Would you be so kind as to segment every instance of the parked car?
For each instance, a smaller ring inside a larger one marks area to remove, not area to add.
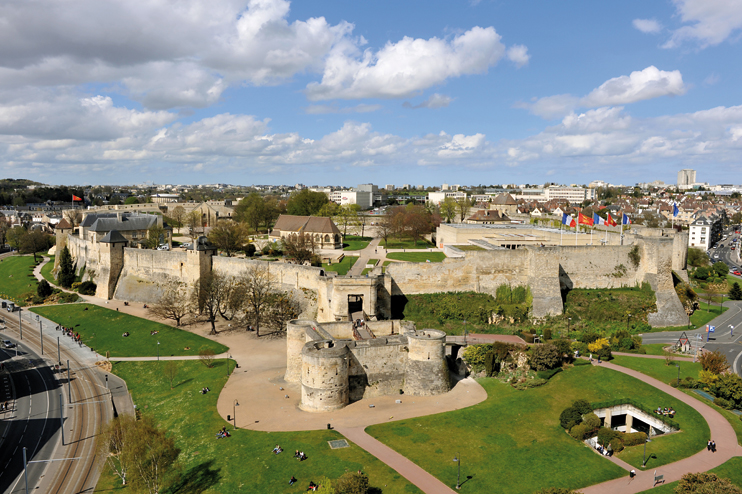
[[[15,344],[9,340],[4,340],[3,343],[3,347],[6,348],[14,348],[15,346]]]
[[[164,244],[157,246],[157,250],[166,251],[170,250],[169,245],[165,244]]]
[[[742,276],[742,273],[738,270],[737,270],[732,273],[737,276]]]

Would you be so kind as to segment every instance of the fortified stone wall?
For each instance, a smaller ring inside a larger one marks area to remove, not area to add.
[[[643,280],[643,272],[633,265],[629,258],[629,253],[634,246],[628,245],[622,246],[582,246],[565,248],[561,247],[549,248],[555,250],[555,254],[559,264],[559,281],[562,289],[586,288],[615,288],[625,286],[634,286]]]
[[[163,251],[143,249],[125,248],[123,252],[123,269],[113,297],[117,299],[144,303],[158,300],[162,295],[166,286],[176,283],[181,283],[191,287],[200,277],[201,272],[200,265],[200,252]]]
[[[397,394],[404,388],[408,355],[406,351],[406,338],[399,336],[359,341],[352,341],[347,343],[351,353],[349,376],[350,400],[355,401],[365,398]]]

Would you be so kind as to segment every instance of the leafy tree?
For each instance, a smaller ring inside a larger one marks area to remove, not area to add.
[[[703,266],[696,268],[694,275],[695,278],[701,280],[707,280],[709,277],[710,273],[708,268]]]
[[[215,355],[213,350],[206,348],[199,351],[199,361],[203,364],[208,368],[213,368]]]
[[[415,242],[415,245],[434,229],[431,219],[431,215],[426,211],[424,207],[415,205],[411,205],[404,208],[404,218],[403,220],[404,230],[409,237]]]
[[[49,249],[52,243],[52,237],[44,232],[38,231],[32,231],[20,238],[20,252],[25,253],[32,253],[34,257],[34,262],[37,262],[37,256],[38,252],[44,251]]]
[[[316,216],[329,217],[333,217],[339,214],[341,210],[341,206],[336,203],[331,201],[323,205],[318,212]]]
[[[335,494],[366,494],[369,489],[369,480],[367,476],[359,472],[347,472],[334,482]]]
[[[170,216],[174,223],[174,227],[180,229],[183,225],[187,214],[185,210],[182,206],[178,205],[171,211]]]
[[[687,257],[687,265],[694,267],[699,267],[706,266],[710,263],[708,257],[701,249],[693,248],[688,248]]]
[[[256,247],[254,243],[249,243],[244,246],[244,251],[246,256],[249,257],[253,257],[256,251]]]
[[[713,266],[712,269],[718,277],[725,278],[729,270],[729,268],[727,264],[722,261],[718,261],[720,262],[716,262]]]
[[[112,473],[121,479],[123,485],[127,485],[127,479],[130,469],[130,457],[123,453],[128,450],[130,435],[136,426],[136,419],[131,415],[120,415],[105,425],[98,437],[97,448],[100,457],[105,459],[105,464],[110,468]]]
[[[151,249],[155,249],[161,244],[165,243],[166,233],[164,227],[160,226],[156,223],[148,229],[147,233],[147,237],[142,242],[145,248]]]
[[[742,404],[742,378],[736,374],[732,373],[724,373],[719,375],[719,378],[715,381],[711,387],[711,390],[715,396],[731,401],[736,405]]]
[[[76,276],[72,258],[67,246],[65,244],[60,254],[59,273],[58,271],[57,280],[60,286],[64,288],[70,288],[75,281]]]
[[[225,221],[220,221],[215,227],[211,228],[208,237],[209,241],[219,249],[225,252],[229,258],[233,253],[242,249],[247,240],[247,232],[241,224],[229,220]]]
[[[562,355],[559,349],[554,344],[547,343],[547,344],[535,346],[532,348],[530,362],[532,367],[533,367],[538,371],[552,369],[561,365],[562,361]]]
[[[349,205],[345,205],[340,207],[335,217],[335,221],[338,227],[341,227],[343,231],[343,238],[346,238],[348,226],[358,224],[358,218],[361,207],[356,204],[351,204]]]
[[[460,220],[463,223],[467,216],[471,208],[471,202],[466,197],[462,197],[456,201],[457,203],[457,209],[459,214]]]
[[[291,215],[306,216],[317,215],[324,204],[325,205],[329,200],[327,195],[321,192],[314,192],[308,189],[304,189],[290,196],[287,205],[287,212]]]
[[[742,290],[738,282],[734,282],[729,292],[729,296],[730,300],[736,300],[734,301],[742,300]]]
[[[45,298],[51,295],[53,291],[49,283],[43,278],[39,283],[37,287],[37,295],[42,298]]]
[[[572,405],[573,408],[578,411],[581,415],[585,415],[594,412],[588,401],[583,399],[579,399],[574,401]]]
[[[702,473],[688,473],[683,476],[675,490],[676,494],[742,494],[742,489],[734,485],[727,479],[720,478],[716,474],[708,472]]]
[[[246,223],[254,232],[258,232],[261,224],[264,222],[266,204],[262,196],[258,192],[253,192],[241,200],[235,208],[234,216],[236,221]]]
[[[725,372],[729,369],[729,365],[725,356],[721,351],[717,349],[712,352],[704,351],[699,357],[699,362],[701,365],[703,370],[719,375]]]
[[[134,196],[129,196],[131,197],[127,197],[124,202],[125,205],[130,205],[137,204],[140,202],[138,198]]]
[[[121,454],[126,457],[133,473],[130,477],[132,488],[136,491],[142,491],[152,494],[157,494],[162,492],[172,478],[172,467],[180,454],[180,450],[175,445],[174,437],[167,435],[166,431],[157,428],[152,417],[144,416],[139,420],[134,422],[135,426],[129,434],[129,438],[127,446]]]
[[[439,209],[442,216],[446,221],[446,223],[450,223],[455,217],[457,212],[458,206],[456,200],[451,197],[446,197],[439,205]]]
[[[7,231],[7,242],[11,248],[18,250],[20,249],[22,239],[27,233],[26,229],[21,226],[14,226]]]
[[[560,425],[565,429],[570,429],[574,426],[582,422],[582,415],[579,411],[572,407],[567,407],[569,408],[564,409],[560,415]]]

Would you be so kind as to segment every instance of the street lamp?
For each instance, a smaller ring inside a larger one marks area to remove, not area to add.
[[[570,338],[571,324],[571,317],[568,317],[568,333],[567,338]]]
[[[20,340],[22,340],[22,325],[21,314],[22,310],[19,306],[18,310],[19,312],[19,326]]]
[[[627,324],[626,328],[628,332],[629,330],[629,322],[631,315],[630,313],[627,313]]]
[[[460,453],[457,453],[457,457],[456,457],[452,460],[457,463],[458,471],[457,476],[457,480],[456,489],[460,489],[461,484],[460,481],[460,473],[461,457]]]
[[[239,406],[238,400],[236,399],[234,399],[233,406],[233,420],[234,430],[236,430],[236,406]]]
[[[158,340],[157,343],[157,359],[158,363],[160,359],[159,348],[160,343]]]
[[[644,450],[642,467],[645,467],[646,463],[646,445],[649,440],[647,439],[645,439],[644,446]]]

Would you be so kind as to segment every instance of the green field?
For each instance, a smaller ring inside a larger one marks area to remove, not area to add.
[[[34,261],[33,256],[11,256],[0,260],[0,297],[10,300],[20,306],[25,306],[25,301],[28,296],[36,293],[38,283],[33,274]]]
[[[56,280],[52,272],[54,266],[55,260],[55,256],[47,256],[50,257],[50,261],[42,267],[40,272],[43,278],[47,280],[51,285],[56,285]]]
[[[364,275],[368,274],[370,272],[378,265],[379,260],[377,259],[369,259],[367,263],[367,265],[369,265],[373,264],[374,268],[364,268],[361,274]]]
[[[359,258],[358,256],[345,256],[339,263],[327,264],[322,264],[323,269],[326,271],[332,271],[337,273],[340,275],[346,275],[348,272]]]
[[[411,240],[391,239],[390,237],[388,244],[383,240],[380,242],[380,246],[382,246],[388,249],[422,249],[435,248],[436,246],[430,242],[426,240],[420,240],[416,243]]]
[[[737,456],[732,458],[723,464],[709,471],[709,472],[714,473],[720,477],[728,479],[734,484],[739,487],[742,487],[742,457]],[[671,483],[661,485],[649,490],[643,491],[643,493],[662,494],[674,494],[679,482],[676,481]]]
[[[721,308],[721,307],[712,305],[708,311],[704,306],[706,304],[699,304],[702,306],[691,315],[691,323],[695,329],[708,323],[712,320],[720,315],[728,309],[728,307]]]
[[[343,241],[343,247],[345,251],[354,251],[361,250],[367,247],[373,237],[363,237],[359,236],[347,235]]]
[[[632,287],[608,289],[575,289],[568,292],[564,305],[564,316],[572,318],[572,324],[576,326],[582,321],[587,321],[595,323],[634,323],[646,323],[648,314],[656,311],[656,301],[655,294],[648,283],[640,287]]]
[[[31,310],[65,327],[73,327],[75,332],[81,333],[83,343],[104,356],[108,350],[111,357],[134,357],[157,356],[159,347],[159,356],[171,356],[198,355],[200,349],[211,349],[216,354],[225,353],[229,348],[201,336],[163,324],[89,304],[70,304],[67,305],[36,307]],[[122,337],[123,332],[129,332],[130,336]],[[151,331],[159,331],[159,334],[151,335]]]
[[[446,257],[444,253],[440,252],[395,252],[387,254],[387,258],[401,261],[416,262],[442,262]]]
[[[619,365],[638,371],[655,378],[665,383],[669,383],[672,380],[677,379],[678,373],[678,369],[674,364],[680,365],[680,376],[681,380],[688,376],[698,379],[701,367],[700,364],[686,361],[674,361],[668,366],[664,360],[636,357],[616,356],[612,363]],[[699,400],[717,410],[721,415],[725,417],[730,424],[734,429],[737,436],[738,443],[742,445],[742,422],[739,415],[737,415],[728,410],[721,408],[706,400],[692,390],[680,388],[687,394]]]
[[[462,459],[462,476],[473,476],[466,484],[467,491],[474,493],[531,494],[540,488],[559,487],[576,489],[626,475],[624,470],[589,450],[586,446],[567,435],[559,426],[559,413],[577,399],[586,399],[592,402],[628,396],[650,407],[671,406],[678,412],[675,418],[682,428],[682,432],[655,439],[647,452],[657,455],[646,464],[648,470],[692,455],[705,447],[709,432],[707,424],[695,410],[648,385],[623,374],[595,366],[579,366],[555,375],[545,386],[518,392],[509,385],[493,379],[479,380],[488,392],[488,399],[479,405],[448,413],[368,427],[369,433],[413,461],[448,485],[455,483],[457,465],[450,460],[460,452]],[[642,461],[642,446],[627,447],[618,457],[638,468]]]
[[[218,414],[216,407],[218,396],[226,380],[225,361],[221,360],[213,369],[208,369],[197,361],[180,361],[175,387],[171,390],[157,362],[114,362],[113,372],[126,380],[135,404],[145,414],[151,415],[176,438],[176,445],[182,450],[179,459],[183,474],[181,486],[163,491],[168,494],[192,493],[196,494],[250,493],[267,494],[305,492],[310,481],[317,482],[323,475],[333,480],[346,472],[361,470],[369,476],[371,486],[386,494],[415,494],[421,492],[389,467],[353,444],[348,448],[331,450],[327,441],[343,438],[339,433],[332,431],[269,433],[240,429],[232,432],[232,437],[218,440],[214,434],[225,425],[231,432],[233,427]],[[95,492],[128,491],[105,467]],[[250,404],[242,402],[236,408],[237,418],[250,415]],[[293,458],[293,452],[298,449],[304,452],[309,458],[301,463]],[[271,451],[277,443],[285,450],[276,456]],[[299,481],[292,487],[287,484],[292,475]],[[202,396],[199,389],[209,387],[212,391]]]
[[[455,245],[456,248],[463,251],[482,251],[487,250],[482,247],[475,245]]]

